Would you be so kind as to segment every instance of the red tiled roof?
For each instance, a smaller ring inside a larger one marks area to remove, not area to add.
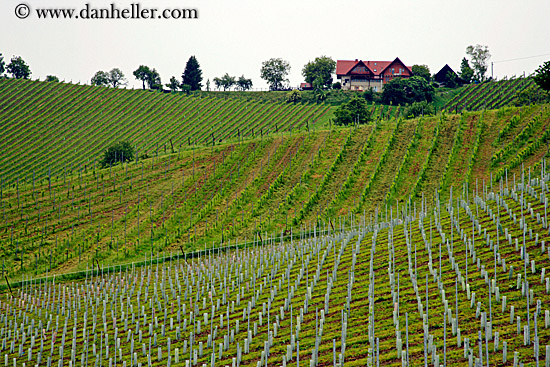
[[[349,73],[355,66],[361,62],[360,60],[337,60],[336,73],[338,75],[345,75]],[[381,72],[385,69],[391,64],[399,58],[394,59],[396,60],[388,61],[362,61],[374,74],[374,75],[379,76]],[[410,70],[411,70],[411,66],[405,66]]]

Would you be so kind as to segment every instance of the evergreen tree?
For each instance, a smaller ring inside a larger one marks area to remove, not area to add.
[[[200,90],[202,86],[202,72],[199,64],[195,56],[191,56],[187,62],[184,72],[182,75],[182,85],[188,85],[191,91]]]
[[[472,68],[470,66],[468,60],[464,57],[462,60],[461,64],[460,73],[460,78],[466,83],[470,83],[472,79],[474,72]]]

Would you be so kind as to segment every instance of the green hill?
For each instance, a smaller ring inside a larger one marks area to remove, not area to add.
[[[470,84],[463,88],[460,93],[456,94],[453,98],[446,103],[444,108],[449,112],[476,111],[487,109],[495,109],[509,105],[513,102],[520,92],[537,87],[532,78],[514,78],[497,81],[489,81],[479,84]]]
[[[3,132],[0,144],[0,170],[4,183],[14,184],[18,179],[27,183],[37,180],[91,169],[101,157],[102,152],[115,141],[128,140],[135,146],[139,155],[147,154],[151,156],[173,151],[180,151],[196,145],[211,145],[213,140],[217,143],[255,137],[276,132],[311,128],[323,123],[330,107],[319,105],[309,105],[263,102],[258,100],[207,98],[138,90],[129,90],[12,79],[0,79],[0,128]]]
[[[367,125],[326,128],[327,106],[195,97],[24,81],[1,81],[0,88],[3,133],[0,238],[3,283],[0,288],[0,353],[10,365],[226,366],[299,365],[338,366],[403,365],[407,354],[411,365],[442,363],[461,367],[475,362],[481,348],[490,365],[535,364],[550,360],[550,281],[545,270],[550,268],[547,198],[549,177],[547,169],[550,105],[534,105],[404,120],[397,118],[399,108],[376,110],[377,119]],[[92,163],[106,144],[122,135],[152,157],[103,169]],[[207,144],[211,133],[220,138],[214,146]],[[195,124],[177,122],[182,113]],[[245,138],[234,137],[236,125]],[[190,136],[197,144],[184,144]]]
[[[433,203],[433,192],[444,194],[452,187],[461,188],[465,182],[472,187],[494,179],[509,178],[524,165],[533,165],[547,154],[548,133],[538,134],[550,124],[549,106],[539,105],[411,120],[379,119],[369,125],[327,129],[303,129],[307,121],[320,121],[328,111],[326,106],[248,102],[236,99],[198,98],[147,92],[23,81],[2,81],[2,111],[1,119],[5,132],[2,144],[2,167],[0,243],[11,274],[61,272],[89,267],[97,260],[105,264],[131,261],[165,251],[190,250],[222,242],[250,240],[259,236],[329,222],[333,227],[341,217],[353,213],[368,217],[390,205],[412,199]],[[100,170],[95,161],[105,145],[120,138],[128,139],[152,157]],[[221,138],[214,146],[185,144],[187,139],[207,143],[211,133]],[[378,118],[391,117],[391,107],[379,113]],[[248,139],[231,138],[237,129]]]

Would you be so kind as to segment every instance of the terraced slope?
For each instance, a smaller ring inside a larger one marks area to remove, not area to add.
[[[97,165],[103,151],[114,141],[129,140],[136,148],[139,155],[155,156],[168,152],[180,151],[196,145],[206,145],[262,136],[283,131],[313,129],[320,118],[328,112],[329,107],[321,105],[300,105],[230,99],[191,97],[139,90],[113,89],[70,84],[8,79],[0,79],[0,128],[3,132],[0,144],[0,170],[4,184],[14,184],[19,180],[28,184],[72,172],[88,170]]]
[[[513,184],[522,164],[529,164],[538,169],[542,158],[546,157],[550,116],[550,106],[541,105],[455,115],[448,115],[412,120],[378,120],[368,125],[307,132],[285,132],[208,147],[199,147],[103,169],[91,165],[77,166],[45,180],[20,180],[10,185],[2,183],[0,193],[0,243],[5,268],[15,278],[28,273],[64,272],[88,268],[98,264],[117,264],[140,260],[162,252],[180,252],[231,242],[265,238],[268,234],[287,235],[302,228],[326,226],[336,229],[343,218],[352,214],[369,218],[376,213],[385,213],[386,207],[411,200],[418,208],[433,204],[436,191],[443,200],[453,187],[455,192],[469,192],[491,181],[496,184],[501,180]]]
[[[123,365],[182,366],[186,365],[285,366],[403,366],[446,365],[450,366],[497,365],[543,365],[550,360],[550,256],[547,207],[550,176],[545,166],[523,172],[516,182],[481,186],[466,196],[446,192],[447,201],[438,196],[433,205],[418,207],[406,204],[395,205],[375,217],[343,216],[334,229],[327,223],[303,233],[295,233],[294,241],[282,241],[280,236],[270,236],[237,246],[226,246],[161,258],[151,258],[139,264],[98,269],[71,276],[27,279],[0,293],[0,317],[2,321],[0,352],[11,365]],[[288,141],[289,147],[302,142]]]
[[[497,109],[511,103],[519,92],[536,86],[534,82],[531,78],[515,78],[513,79],[495,81],[491,81],[480,84],[471,84],[466,87],[445,105],[445,110],[449,112],[476,111],[484,109]]]

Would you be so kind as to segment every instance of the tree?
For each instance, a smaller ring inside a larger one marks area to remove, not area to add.
[[[317,101],[322,101],[326,99],[326,95],[324,90],[323,87],[324,87],[322,79],[319,77],[313,81],[313,93]]]
[[[426,65],[413,65],[411,69],[412,73],[416,76],[422,77],[428,82],[432,81],[431,80],[431,74],[428,66]]]
[[[469,45],[466,50],[466,54],[470,56],[475,74],[475,78],[478,82],[482,82],[486,79],[485,75],[488,67],[488,60],[490,59],[491,55],[488,50],[488,46],[478,44],[475,46]]]
[[[456,78],[456,74],[450,71],[449,70],[445,77],[445,86],[449,88],[456,88],[458,85]]]
[[[460,72],[459,74],[460,78],[464,81],[464,83],[468,84],[471,82],[474,72],[472,68],[470,66],[468,60],[464,57],[461,62]]]
[[[214,81],[217,87],[218,88],[222,87],[224,91],[225,91],[233,86],[236,82],[236,78],[226,73],[225,75],[220,78],[214,78]]]
[[[300,91],[298,90],[293,90],[289,92],[288,92],[286,96],[286,99],[287,103],[295,103],[299,102],[302,98],[302,95]]]
[[[290,64],[286,61],[280,58],[272,58],[262,63],[261,74],[261,78],[265,80],[270,86],[270,90],[280,90],[284,88],[284,83],[288,83],[288,79],[286,77],[290,70]]]
[[[109,84],[109,74],[103,71],[99,71],[94,74],[94,75],[91,80],[91,84],[97,86],[108,86]]]
[[[550,61],[546,61],[535,71],[534,80],[539,87],[547,92],[550,92]]]
[[[145,83],[148,78],[151,71],[149,67],[144,65],[140,65],[134,72],[133,70],[133,74],[135,78],[142,81],[142,88],[145,89]]]
[[[57,76],[51,75],[47,75],[45,81],[50,82],[59,82],[59,78]]]
[[[381,97],[384,104],[404,104],[423,101],[431,102],[435,92],[434,88],[422,77],[414,76],[407,79],[399,78],[395,78],[384,85]]]
[[[423,101],[432,102],[435,91],[432,85],[429,84],[425,79],[421,77],[414,76],[405,80],[405,88],[406,96],[410,102],[418,102]]]
[[[0,52],[0,77],[1,77],[5,70],[5,64],[3,55]]]
[[[313,84],[315,80],[319,79],[323,88],[329,88],[332,84],[332,74],[334,74],[336,67],[336,62],[332,58],[325,56],[321,56],[312,61],[308,62],[303,68],[302,73],[307,83],[311,83]]]
[[[405,114],[406,118],[412,118],[420,116],[430,116],[435,114],[435,110],[433,104],[429,103],[428,104],[425,100],[420,102],[413,102],[410,106],[406,111]]]
[[[152,69],[144,65],[140,65],[133,73],[135,78],[142,81],[142,86],[144,90],[146,83],[149,89],[161,89],[162,85],[159,73],[154,68]]]
[[[162,84],[161,80],[160,75],[157,70],[154,67],[150,72],[147,79],[147,83],[150,89],[153,89],[158,90],[162,88]]]
[[[370,112],[367,108],[367,104],[365,99],[357,96],[353,96],[349,101],[339,106],[335,113],[335,124],[340,125],[347,125],[355,123],[366,123],[371,120],[371,116]]]
[[[112,88],[116,88],[120,86],[124,86],[128,83],[127,82],[123,73],[119,68],[113,68],[108,74],[108,79],[109,83],[114,87]]]
[[[202,72],[199,64],[195,56],[191,56],[187,62],[184,72],[182,75],[182,85],[186,84],[190,86],[190,90],[192,91],[196,90],[200,90],[202,86],[201,81],[202,83]]]
[[[103,157],[100,163],[103,167],[107,167],[113,164],[120,162],[125,162],[130,161],[134,159],[134,149],[132,145],[127,141],[121,141],[123,142],[118,142],[112,145],[105,150]]]
[[[405,88],[406,86],[405,79],[399,78],[394,78],[385,84],[381,95],[381,99],[384,104],[404,104],[409,102],[406,96]]]
[[[14,56],[11,60],[6,69],[8,73],[12,74],[13,77],[17,79],[28,79],[31,74],[30,68],[20,56]]]
[[[215,77],[213,80],[216,87],[216,89],[220,89],[220,88],[222,84],[221,78]]]
[[[251,88],[253,84],[251,79],[248,79],[243,76],[245,75],[242,75],[236,82],[236,83],[240,90],[245,91],[251,89]]]
[[[169,83],[165,84],[165,86],[169,88],[172,91],[177,91],[180,87],[180,85],[178,81],[175,76],[172,76],[170,79]]]
[[[209,92],[210,90],[210,86],[211,84],[209,79],[207,79],[206,86],[207,91]]]

